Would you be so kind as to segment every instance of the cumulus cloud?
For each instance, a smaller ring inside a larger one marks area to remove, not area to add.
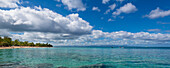
[[[35,7],[35,9],[33,9],[29,7],[20,7],[22,8],[18,8],[9,10],[0,10],[0,29],[8,29],[12,31],[32,31],[43,32],[60,33],[77,34],[86,34],[91,33],[92,26],[90,26],[88,22],[79,17],[79,14],[72,14],[68,15],[65,17],[46,8],[42,9],[41,7]]]
[[[151,19],[160,18],[161,17],[170,16],[170,10],[165,11],[160,9],[158,6],[157,9],[153,10],[147,15],[144,16],[147,17]]]
[[[97,7],[93,7],[92,9],[93,11],[97,11],[100,12],[100,9]]]
[[[105,4],[109,2],[111,0],[102,0],[102,3]]]
[[[0,7],[3,8],[15,8],[19,6],[16,4],[20,4],[19,0],[0,0]]]
[[[69,10],[76,9],[78,11],[85,11],[86,9],[85,5],[83,4],[82,0],[62,0],[61,2],[65,5],[66,5]]]
[[[103,14],[108,14],[110,11],[115,9],[116,5],[115,3],[111,5],[110,5],[108,10],[105,10],[107,11]]]
[[[127,4],[121,7],[111,14],[116,15],[120,15],[122,13],[128,13],[126,14],[131,13],[137,11],[137,10],[136,6],[131,3],[127,3]]]

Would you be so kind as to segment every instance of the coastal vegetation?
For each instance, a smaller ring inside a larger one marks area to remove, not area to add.
[[[24,41],[19,41],[19,39],[17,39],[13,41],[12,40],[10,37],[5,36],[3,37],[4,38],[0,37],[0,47],[4,47],[17,46],[25,46],[38,47],[54,47],[50,44],[46,43],[47,44],[41,43],[36,43],[36,44],[32,42]]]

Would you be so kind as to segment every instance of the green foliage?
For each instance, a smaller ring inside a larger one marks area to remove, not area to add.
[[[0,36],[0,42],[4,41],[3,40],[2,36],[1,38]]]
[[[25,42],[20,41],[17,39],[13,41],[12,40],[12,39],[6,36],[4,38],[0,37],[0,47],[2,47],[3,45],[3,47],[16,46],[29,46],[42,47],[54,47],[50,44],[46,43],[47,44],[42,43],[38,43],[34,44],[33,42],[29,43],[28,41],[23,41]]]
[[[20,42],[17,38],[13,43],[14,46],[19,46],[20,44]]]
[[[32,42],[27,45],[29,46],[34,46],[36,45]]]

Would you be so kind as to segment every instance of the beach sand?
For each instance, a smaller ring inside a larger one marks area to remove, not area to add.
[[[37,47],[25,46],[12,46],[10,47],[0,47],[0,49],[9,49],[22,48],[39,48],[41,47]]]

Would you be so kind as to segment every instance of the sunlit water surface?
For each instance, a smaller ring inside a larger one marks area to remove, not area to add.
[[[143,48],[139,49],[131,48],[99,48],[91,47],[93,48],[87,47],[57,47],[53,48],[37,48],[9,49],[0,50],[0,68],[23,68],[21,67],[30,68],[55,68],[59,67],[78,68],[88,67],[107,68],[133,68],[131,67],[135,68],[151,67],[149,68],[158,67],[170,67],[170,49],[151,49],[153,48],[147,49]]]

